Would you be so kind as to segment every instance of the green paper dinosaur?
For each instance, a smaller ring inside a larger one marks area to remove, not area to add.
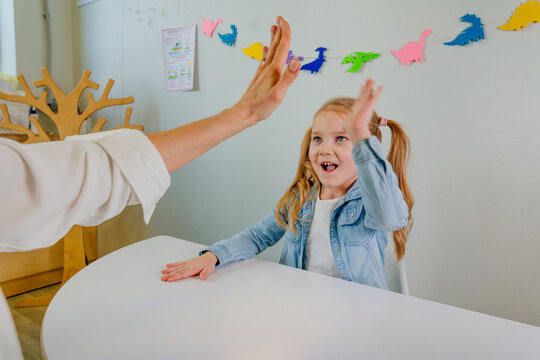
[[[352,67],[346,72],[358,72],[364,62],[367,62],[380,56],[382,56],[381,55],[377,53],[367,52],[369,53],[359,52],[355,52],[356,55],[350,55],[344,58],[341,64],[353,63]]]

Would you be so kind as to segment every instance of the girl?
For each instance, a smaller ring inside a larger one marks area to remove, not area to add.
[[[219,241],[201,252],[200,256],[185,262],[167,264],[161,279],[165,281],[173,281],[199,274],[203,280],[219,265],[252,257],[285,238],[280,263],[302,269],[314,271],[347,280],[386,289],[387,285],[384,269],[384,249],[387,243],[386,232],[392,231],[398,260],[404,256],[407,237],[412,225],[411,211],[413,204],[413,199],[406,181],[406,165],[409,149],[409,141],[402,129],[396,122],[382,118],[373,111],[382,90],[381,86],[374,95],[374,82],[368,79],[356,100],[351,98],[332,98],[318,110],[314,117],[312,126],[305,135],[302,143],[298,171],[292,184],[277,204],[277,211],[265,217],[258,223],[228,239]],[[392,141],[388,162],[384,158],[380,143],[381,134],[379,126],[389,125],[392,135]]]

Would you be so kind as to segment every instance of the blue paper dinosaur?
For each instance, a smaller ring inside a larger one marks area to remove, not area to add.
[[[235,43],[237,36],[237,29],[236,25],[231,25],[230,27],[232,31],[232,33],[224,34],[218,33],[218,34],[220,38],[223,43],[229,46],[231,46]]]
[[[326,60],[325,56],[324,58],[324,52],[328,49],[324,47],[320,47],[315,50],[315,51],[319,52],[319,54],[318,58],[311,62],[303,65],[300,70],[306,70],[311,72],[312,74],[316,72],[318,73],[321,67]]]
[[[451,46],[459,45],[463,46],[468,45],[471,41],[477,42],[478,40],[485,39],[484,29],[480,18],[473,14],[467,14],[460,18],[462,22],[468,22],[472,24],[472,25],[461,32],[455,39],[450,42],[443,43],[446,45]]]

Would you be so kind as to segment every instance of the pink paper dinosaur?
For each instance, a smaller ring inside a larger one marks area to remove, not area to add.
[[[422,32],[420,42],[411,42],[407,43],[399,50],[392,50],[395,56],[401,61],[401,65],[406,65],[410,62],[414,62],[415,61],[419,62],[423,62],[423,51],[425,42],[425,38],[432,33],[432,29],[427,29]]]
[[[209,38],[211,38],[214,31],[218,24],[222,22],[222,18],[218,18],[216,22],[214,24],[211,19],[204,20],[206,19],[202,18],[201,17],[202,28],[201,32]]]

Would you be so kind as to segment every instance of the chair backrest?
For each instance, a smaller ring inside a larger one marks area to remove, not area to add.
[[[29,128],[30,105],[26,104],[8,101],[4,100],[0,100],[0,104],[6,104],[10,120],[14,124],[19,125],[27,129]],[[26,93],[23,91],[16,90],[12,82],[8,81],[9,80],[0,79],[0,91],[10,95],[17,95],[22,96]],[[16,133],[18,131],[1,127],[0,128],[0,133]],[[0,110],[0,121],[3,122],[4,120],[4,114]]]
[[[388,246],[385,250],[385,270],[387,278],[388,286],[389,290],[400,293],[405,295],[409,295],[408,282],[405,268],[404,259],[398,262],[394,253],[392,246]]]

